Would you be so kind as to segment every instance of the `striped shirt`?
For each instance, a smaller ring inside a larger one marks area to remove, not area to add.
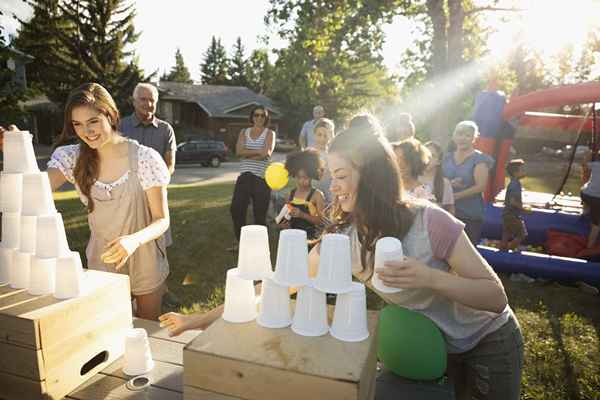
[[[256,160],[243,158],[241,162],[241,173],[249,172],[261,178],[264,178],[265,171],[270,162],[270,156],[262,160]],[[245,138],[244,148],[248,150],[256,150],[261,151],[264,147],[269,129],[265,128],[258,138],[252,139],[250,135],[251,128],[247,128],[244,132]]]

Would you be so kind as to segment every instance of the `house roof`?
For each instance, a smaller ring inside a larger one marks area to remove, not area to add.
[[[263,95],[258,94],[246,87],[240,86],[208,85],[191,84],[176,82],[161,81],[158,87],[160,94],[160,98],[164,100],[176,100],[198,104],[210,117],[242,117],[247,118],[247,112],[239,112],[245,107],[257,104],[263,105],[271,111],[272,117],[278,118],[281,114],[271,99]]]

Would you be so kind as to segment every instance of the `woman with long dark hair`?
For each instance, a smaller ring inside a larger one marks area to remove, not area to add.
[[[425,143],[425,147],[429,150],[430,154],[429,162],[424,172],[419,179],[423,184],[430,188],[434,197],[436,203],[442,207],[451,214],[455,215],[454,196],[450,181],[443,176],[442,162],[444,155],[442,147],[436,142],[430,141]]]
[[[251,110],[249,119],[252,126],[242,130],[239,134],[236,146],[236,153],[242,160],[240,174],[236,181],[230,208],[234,229],[235,236],[237,241],[231,249],[233,251],[237,250],[242,226],[246,225],[246,216],[248,207],[251,200],[253,207],[254,223],[260,225],[266,225],[266,217],[270,200],[271,191],[264,178],[266,169],[269,164],[275,144],[275,133],[269,129],[270,116],[267,108],[259,104]]]
[[[164,160],[156,151],[121,136],[118,131],[120,116],[114,101],[106,89],[96,83],[86,83],[72,91],[65,106],[63,131],[59,139],[59,145],[52,154],[47,170],[53,191],[67,182],[73,183],[87,209],[91,234],[86,250],[88,268],[129,274],[132,294],[136,302],[136,316],[146,319],[157,319],[161,311],[161,302],[169,269],[163,235],[169,225],[169,215],[167,203],[167,186],[170,176]],[[77,144],[60,146],[61,143],[69,142],[77,138]]]
[[[335,196],[331,219],[333,223],[329,230],[347,234],[350,238],[352,254],[352,272],[355,278],[363,282],[388,303],[396,304],[422,314],[434,322],[443,334],[448,354],[448,374],[455,387],[458,399],[519,400],[523,349],[523,341],[518,323],[510,307],[501,281],[473,246],[464,232],[464,224],[436,206],[427,204],[414,204],[404,200],[398,167],[391,145],[378,133],[370,129],[354,128],[341,133],[332,140],[328,152],[328,163],[332,177],[331,192]],[[222,306],[207,313],[190,316],[172,314],[161,317],[165,326],[174,334],[197,327],[206,327],[222,313]],[[406,260],[386,262],[384,269],[374,270],[374,251],[377,240],[387,236],[397,237],[402,243]],[[385,285],[404,290],[392,294],[380,292],[369,283],[373,273],[377,273]],[[312,277],[318,272],[320,245],[316,245],[308,256]]]

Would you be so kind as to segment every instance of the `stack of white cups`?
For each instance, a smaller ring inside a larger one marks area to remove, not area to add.
[[[365,340],[369,335],[367,323],[366,294],[364,284],[352,283],[350,243],[348,236],[337,234],[325,235],[321,243],[319,271],[315,279],[309,279],[307,235],[305,231],[293,229],[282,230],[280,234],[275,272],[271,270],[267,228],[263,226],[249,225],[242,228],[237,268],[230,269],[227,273],[223,319],[228,322],[239,323],[254,321],[266,328],[284,328],[290,326],[295,333],[305,336],[321,336],[331,332],[332,336],[340,340],[353,342]],[[329,328],[326,297],[326,293],[333,293],[338,295],[331,328]],[[253,280],[262,280],[262,287],[259,310],[257,315]],[[292,316],[289,292],[290,287],[299,288],[295,310]]]
[[[79,254],[69,250],[61,214],[56,212],[49,179],[47,173],[39,171],[32,144],[32,136],[27,132],[6,132],[4,136],[4,168],[0,176],[0,209],[2,213],[2,239],[0,243],[0,284],[9,283],[12,288],[26,288],[30,294],[37,295],[54,294],[57,287],[59,291],[54,295],[58,298],[69,298],[79,295],[81,286],[82,272],[81,260]]]

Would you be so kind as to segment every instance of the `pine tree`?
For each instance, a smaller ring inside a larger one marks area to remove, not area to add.
[[[234,46],[233,51],[233,56],[232,56],[229,68],[229,74],[231,78],[231,84],[237,86],[248,86],[248,80],[246,74],[247,69],[246,65],[246,61],[244,58],[244,48],[242,44],[241,37],[238,37]]]
[[[169,74],[165,74],[160,78],[163,80],[171,81],[175,82],[192,83],[192,80],[188,69],[185,65],[183,57],[179,48],[177,48],[175,56],[175,66],[171,70]]]
[[[52,82],[62,82],[64,71],[55,61],[54,54],[65,52],[65,48],[56,33],[63,30],[67,29],[68,23],[61,15],[59,4],[59,0],[24,0],[33,10],[32,18],[28,21],[18,19],[21,25],[13,44],[17,49],[33,56],[34,60],[27,65],[27,78],[29,87],[36,92],[48,92],[53,86]]]
[[[124,0],[58,0],[58,12],[53,17],[53,23],[43,35],[52,37],[57,41],[57,45],[50,48],[48,54],[35,49],[29,53],[35,57],[46,57],[46,62],[53,64],[49,71],[40,70],[39,77],[46,94],[50,99],[60,104],[64,103],[70,91],[85,82],[96,82],[102,85],[110,92],[122,112],[126,112],[131,109],[129,102],[134,86],[139,82],[150,78],[144,78],[143,71],[139,68],[137,58],[130,48],[137,40],[139,35],[135,31],[133,23],[135,12],[132,5],[127,5]],[[23,23],[22,32],[32,32],[28,40],[42,39],[35,27],[36,20],[35,13],[31,21]],[[44,4],[53,0],[29,0],[36,5],[33,12],[40,12]]]
[[[23,87],[18,84],[14,81],[14,72],[7,67],[7,62],[10,56],[10,52],[5,42],[1,30],[0,33],[0,125],[5,126],[9,124],[19,124],[23,113],[18,103],[26,99],[26,92]]]
[[[267,93],[270,89],[273,76],[273,66],[270,62],[267,50],[263,49],[257,49],[252,52],[246,64],[245,73],[248,87],[258,93],[263,94]]]
[[[229,84],[230,80],[228,74],[228,69],[229,61],[226,54],[226,51],[219,38],[218,40],[213,36],[209,47],[203,56],[203,61],[201,65],[202,83],[206,84],[223,85]]]

